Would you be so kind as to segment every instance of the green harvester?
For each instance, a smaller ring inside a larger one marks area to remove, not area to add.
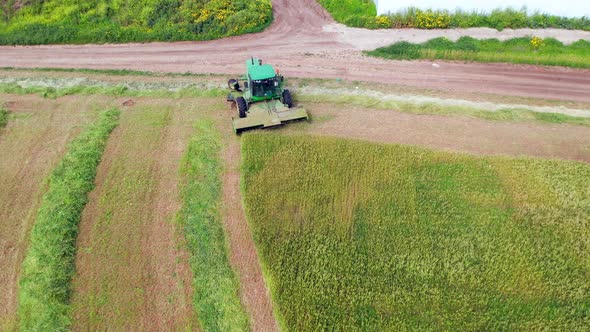
[[[291,121],[308,119],[308,115],[305,109],[301,108],[294,108],[292,97],[288,89],[284,89],[283,85],[284,81],[284,77],[278,74],[272,66],[268,64],[263,64],[261,59],[252,58],[246,61],[247,73],[240,79],[243,83],[243,88],[237,79],[229,79],[228,84],[230,91],[227,97],[227,101],[235,103],[238,114],[238,116],[232,118],[234,131],[238,134],[245,130],[279,126]]]

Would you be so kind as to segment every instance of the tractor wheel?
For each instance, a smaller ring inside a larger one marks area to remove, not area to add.
[[[240,89],[239,82],[235,79],[231,79],[229,80],[228,81],[228,86],[230,90],[234,90],[239,91]]]
[[[239,115],[240,118],[244,118],[246,117],[246,113],[248,109],[248,106],[244,98],[243,97],[239,97],[237,98],[236,99],[236,104],[238,109]]]
[[[283,103],[289,108],[291,108],[293,105],[292,98],[290,93],[289,90],[285,89],[283,92]]]

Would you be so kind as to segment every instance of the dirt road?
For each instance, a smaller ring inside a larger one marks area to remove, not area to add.
[[[477,92],[561,100],[590,101],[590,70],[579,70],[521,65],[445,62],[436,67],[427,61],[394,61],[369,58],[362,55],[361,49],[389,44],[397,38],[408,40],[420,40],[441,35],[442,31],[370,31],[347,28],[334,22],[321,6],[314,0],[273,0],[275,20],[269,28],[261,33],[204,42],[193,42],[105,45],[10,47],[0,47],[0,66],[117,69],[128,69],[167,72],[181,72],[235,74],[243,71],[243,60],[251,56],[257,56],[270,61],[288,76],[334,78],[400,84],[418,87],[456,91]],[[449,37],[467,35],[504,38],[531,34],[530,30],[497,32],[487,29],[468,29],[463,31],[448,30]],[[552,36],[568,42],[576,38],[590,39],[590,32],[550,30],[542,30],[543,36]]]

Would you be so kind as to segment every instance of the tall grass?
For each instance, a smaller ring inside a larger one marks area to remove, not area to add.
[[[253,133],[242,136],[243,176],[247,214],[264,267],[270,280],[271,292],[283,326],[292,331],[333,330],[343,331],[426,330],[585,330],[590,316],[590,224],[590,165],[574,162],[496,157],[480,157],[431,151],[419,148],[304,136],[285,136],[269,133]]]
[[[488,39],[480,40],[469,37],[461,37],[455,42],[443,37],[433,39],[421,44],[415,44],[407,42],[399,42],[392,45],[367,52],[368,55],[390,59],[406,60],[415,59],[437,59],[460,60],[487,62],[499,62],[571,67],[578,68],[590,68],[590,41],[580,40],[568,46],[553,38],[537,39],[527,37],[510,39],[505,41],[500,41],[496,39]],[[533,41],[540,41],[541,45],[534,44]]]
[[[71,323],[69,314],[70,308],[71,280],[75,271],[74,262],[79,223],[82,211],[87,201],[87,193],[92,190],[97,167],[110,133],[118,124],[119,110],[112,109],[100,113],[98,121],[87,128],[71,143],[67,152],[60,163],[50,175],[48,191],[43,197],[31,235],[31,243],[25,258],[19,285],[19,306],[18,310],[21,330],[48,331],[63,331],[68,329]]]
[[[387,14],[390,19],[393,27],[400,28],[421,28],[425,29],[440,28],[457,28],[488,27],[500,30],[508,28],[516,29],[521,28],[552,28],[569,29],[590,30],[590,18],[586,17],[569,18],[537,12],[529,14],[525,9],[518,10],[513,8],[495,9],[489,12],[454,10],[456,11],[423,9],[411,7]]]
[[[168,0],[132,0],[128,1],[106,0],[93,0],[71,1],[49,0],[45,1],[21,1],[19,9],[14,11],[15,6],[5,6],[4,15],[0,15],[0,43],[5,45],[81,43],[102,43],[193,40],[204,40],[261,31],[272,22],[272,8],[270,0],[190,0],[186,1]]]
[[[249,330],[249,319],[239,300],[239,282],[229,263],[227,245],[221,221],[220,212],[221,173],[222,169],[220,158],[221,138],[212,121],[208,120],[200,120],[195,124],[196,133],[191,139],[182,162],[181,173],[184,179],[184,184],[181,191],[183,205],[178,217],[186,238],[190,255],[190,263],[194,276],[193,284],[194,290],[194,305],[203,330],[208,331],[242,331]]]
[[[8,114],[9,114],[8,110],[2,107],[0,107],[0,128],[1,128],[5,127],[8,121]]]

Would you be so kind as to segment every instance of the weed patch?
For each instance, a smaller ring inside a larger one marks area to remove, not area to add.
[[[71,289],[70,283],[75,270],[74,263],[78,225],[82,211],[87,201],[87,193],[92,190],[97,167],[110,132],[118,125],[119,110],[111,109],[100,114],[98,121],[89,127],[72,142],[62,160],[50,176],[48,192],[44,196],[31,234],[31,243],[24,262],[19,287],[19,313],[21,330],[45,330],[60,331],[68,329],[71,323],[69,318]]]
[[[249,329],[249,321],[238,295],[239,291],[239,282],[229,263],[226,241],[221,221],[220,210],[221,177],[220,144],[221,138],[212,121],[200,119],[195,126],[197,132],[190,141],[181,165],[181,173],[185,179],[181,191],[183,206],[177,218],[184,231],[191,257],[190,263],[194,276],[194,304],[203,329],[209,331],[244,331]]]

